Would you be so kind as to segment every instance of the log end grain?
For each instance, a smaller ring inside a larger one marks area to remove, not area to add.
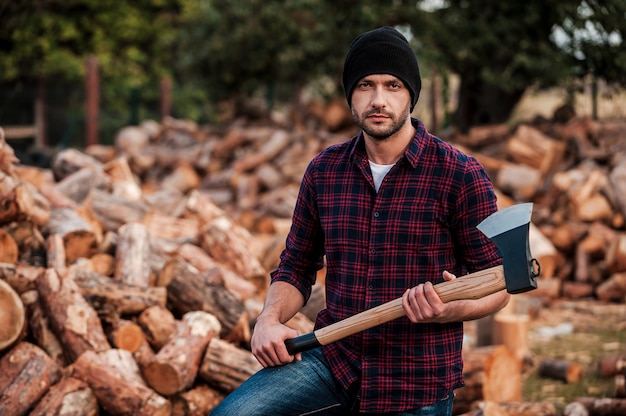
[[[168,363],[157,361],[154,361],[147,363],[143,370],[143,374],[146,380],[149,380],[149,386],[162,395],[169,396],[177,393],[184,389],[184,381],[178,369]]]
[[[23,304],[18,294],[14,291],[12,287],[2,280],[0,280],[0,305],[3,305],[0,309],[0,351],[6,348],[14,343],[22,332],[25,321],[25,313]]]

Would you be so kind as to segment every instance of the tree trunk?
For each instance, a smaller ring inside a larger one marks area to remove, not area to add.
[[[461,83],[458,94],[459,94],[458,105],[454,118],[454,123],[462,132],[467,132],[470,127],[479,125],[505,123],[508,120],[513,110],[523,95],[526,89],[516,89],[509,91],[493,86],[487,84],[474,76],[466,74],[461,74]]]

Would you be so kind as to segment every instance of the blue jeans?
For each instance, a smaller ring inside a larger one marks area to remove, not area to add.
[[[283,366],[264,368],[251,377],[238,388],[227,396],[209,415],[214,416],[306,416],[359,415],[358,410],[351,412],[356,403],[356,394],[346,390],[334,379],[320,348],[303,352],[301,360]],[[448,416],[452,414],[453,399],[454,395],[450,394],[447,398],[431,405],[419,409],[389,414],[397,416]]]

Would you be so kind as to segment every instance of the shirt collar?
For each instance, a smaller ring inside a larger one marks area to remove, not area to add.
[[[430,136],[423,123],[423,122],[415,118],[411,118],[411,122],[416,131],[414,137],[405,151],[404,156],[400,159],[399,164],[401,165],[405,159],[414,169],[416,167],[420,156],[425,148],[427,140]],[[358,135],[353,137],[352,142],[352,147],[350,151],[350,157],[353,162],[358,164],[367,160],[367,156],[364,141],[363,132],[361,131]]]

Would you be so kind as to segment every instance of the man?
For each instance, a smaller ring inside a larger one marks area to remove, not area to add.
[[[293,217],[293,222],[279,266],[272,274],[272,282],[252,336],[252,351],[264,368],[224,400],[211,415],[344,415],[348,414],[451,415],[454,389],[462,386],[462,322],[492,314],[506,305],[509,295],[503,291],[478,300],[441,302],[432,285],[502,263],[498,250],[475,226],[497,209],[495,193],[487,175],[477,161],[428,133],[422,122],[410,116],[419,96],[421,82],[417,60],[406,39],[392,27],[383,27],[361,34],[353,41],[345,59],[343,81],[348,103],[361,133],[345,143],[331,146],[313,159],[305,172]],[[318,314],[315,328],[320,328],[401,296],[406,316],[330,344],[291,357],[283,342],[298,335],[296,331],[283,325],[306,303],[325,256],[327,307]]]

